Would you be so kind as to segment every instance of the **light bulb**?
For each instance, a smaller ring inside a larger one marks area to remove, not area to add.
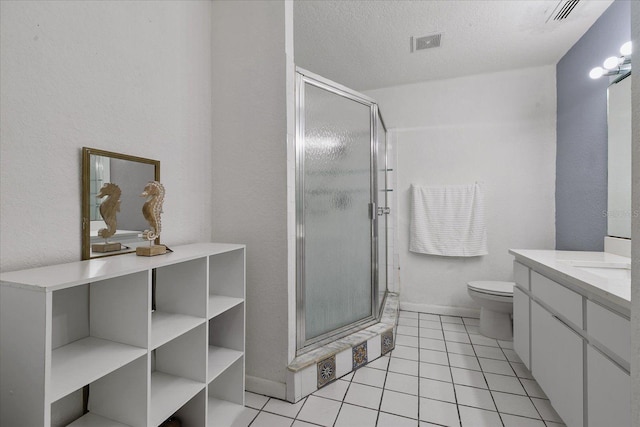
[[[621,55],[625,56],[633,54],[632,53],[632,42],[630,41],[628,41],[621,46],[620,51]]]
[[[617,67],[619,63],[619,61],[618,57],[612,56],[607,58],[606,58],[603,64],[604,68],[610,70],[611,70]]]
[[[603,68],[599,67],[595,67],[590,71],[589,76],[593,79],[597,79],[603,76],[604,75],[604,71]]]

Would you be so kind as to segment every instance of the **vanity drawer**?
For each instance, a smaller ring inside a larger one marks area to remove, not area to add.
[[[522,264],[514,260],[513,266],[514,264],[514,280],[517,285],[521,288],[526,290],[530,290],[529,268]]]
[[[630,362],[631,354],[631,344],[630,321],[627,319],[591,301],[587,301],[587,333],[607,348],[627,362]]]
[[[550,307],[563,317],[581,329],[583,328],[582,309],[582,296],[577,293],[572,291],[556,282],[545,277],[534,271],[531,271],[531,290],[533,295],[538,299]]]

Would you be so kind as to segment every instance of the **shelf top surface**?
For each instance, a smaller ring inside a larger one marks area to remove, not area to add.
[[[2,286],[19,287],[48,292],[129,274],[136,273],[208,256],[215,255],[245,248],[245,245],[220,243],[196,243],[172,248],[173,252],[153,257],[147,257],[137,256],[135,253],[87,260],[4,273],[0,274],[0,282]]]

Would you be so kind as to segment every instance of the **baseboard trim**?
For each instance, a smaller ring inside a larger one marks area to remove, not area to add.
[[[444,315],[479,318],[481,310],[472,308],[458,307],[444,306],[425,304],[406,302],[400,301],[400,308],[401,310]]]
[[[286,400],[286,385],[287,384],[248,375],[245,378],[245,390],[258,394],[274,397],[279,399]]]

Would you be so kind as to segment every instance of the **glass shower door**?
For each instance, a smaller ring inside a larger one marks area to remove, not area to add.
[[[299,309],[298,346],[302,347],[334,334],[359,322],[373,318],[374,267],[373,262],[376,256],[372,250],[375,237],[373,226],[372,201],[374,197],[372,175],[374,160],[372,147],[372,105],[365,100],[328,84],[306,76],[298,75],[299,104],[302,108],[299,115],[297,147],[298,165],[298,253]]]
[[[378,191],[377,204],[377,249],[378,253],[377,260],[377,280],[378,284],[377,289],[378,296],[377,301],[377,311],[380,313],[387,289],[388,277],[387,265],[388,261],[387,254],[387,216],[389,212],[388,195],[389,188],[387,180],[387,173],[388,169],[386,152],[386,130],[376,105],[374,114],[377,119],[375,125],[376,133],[375,137],[376,149],[376,156],[377,184]]]

